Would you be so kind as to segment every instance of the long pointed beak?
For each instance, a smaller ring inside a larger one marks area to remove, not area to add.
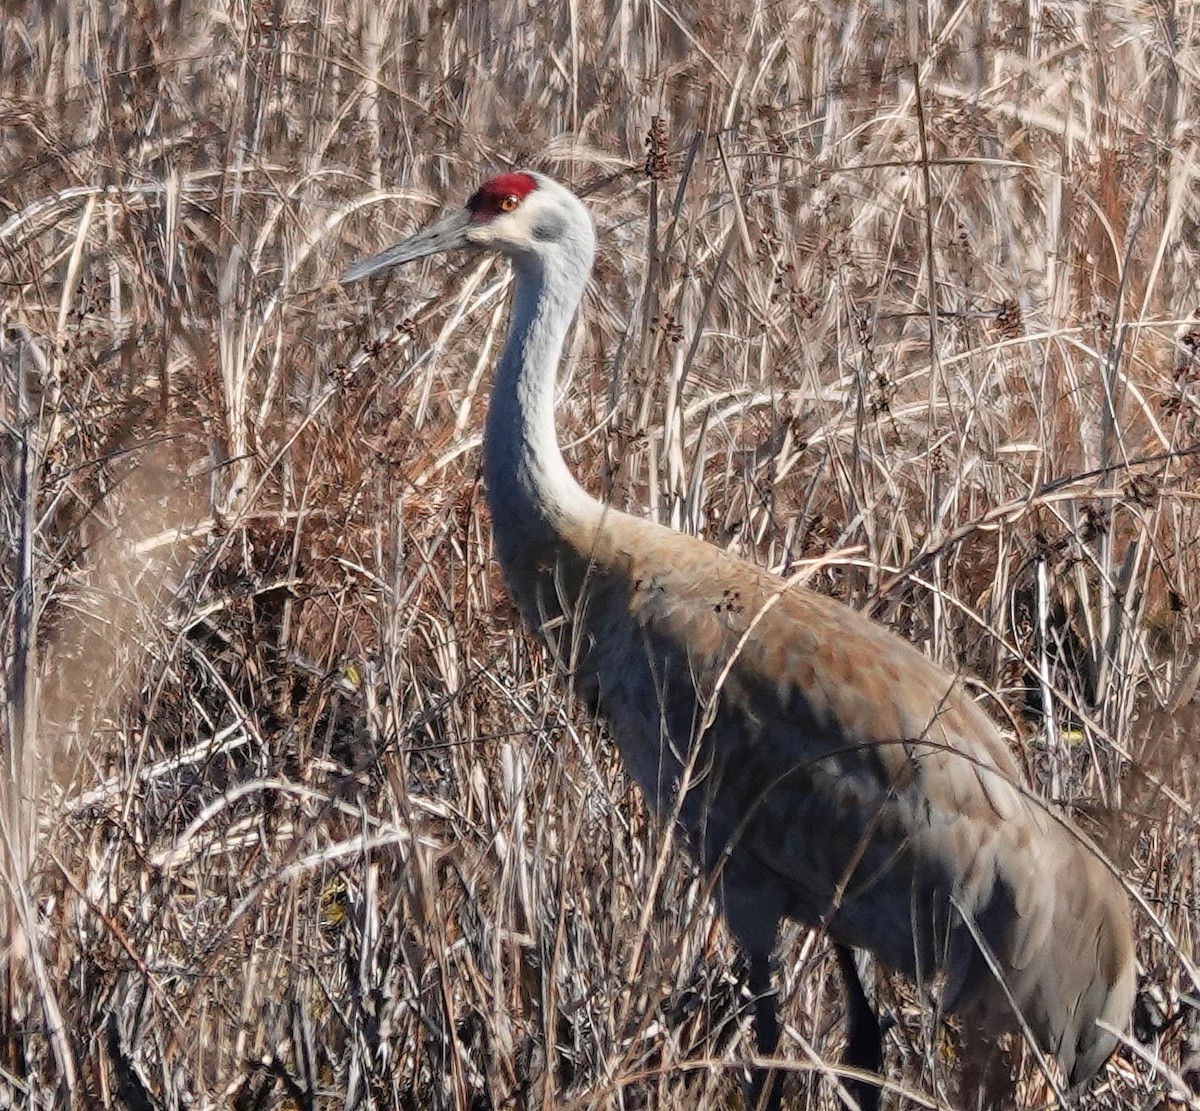
[[[461,209],[450,213],[403,241],[350,267],[341,278],[342,285],[352,283],[410,261],[451,250],[470,246],[466,233],[470,225],[471,215],[469,209]]]

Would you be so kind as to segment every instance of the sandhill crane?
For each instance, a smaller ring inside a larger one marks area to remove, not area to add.
[[[538,172],[514,172],[485,181],[464,207],[346,272],[346,283],[437,253],[466,247],[509,257],[516,277],[510,323],[486,420],[483,465],[497,556],[523,620],[540,633],[586,703],[608,724],[627,768],[656,812],[677,816],[693,852],[712,874],[728,926],[748,958],[758,1054],[774,1056],[779,1036],[770,966],[783,918],[824,928],[835,943],[848,994],[848,1061],[877,1074],[881,1061],[879,1028],[859,982],[849,947],[867,950],[886,966],[925,984],[942,972],[941,1006],[983,1033],[1021,1029],[1059,1064],[1068,1085],[1080,1087],[1104,1064],[1116,1040],[1100,1023],[1123,1028],[1131,1011],[1135,971],[1129,907],[1123,889],[1081,833],[1031,794],[996,728],[955,678],[891,632],[833,599],[802,589],[699,539],[605,506],[585,492],[568,470],[555,438],[554,389],[562,345],[592,268],[595,239],[587,209],[570,191]],[[779,1108],[782,1076],[754,1070],[753,1105]],[[877,1107],[879,1089],[861,1082],[850,1085],[861,1106]]]

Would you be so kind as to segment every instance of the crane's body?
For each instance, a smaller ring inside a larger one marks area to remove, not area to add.
[[[625,764],[655,811],[677,814],[702,865],[717,870],[722,908],[764,995],[756,1018],[760,1052],[773,1053],[778,1030],[764,976],[782,917],[824,927],[839,944],[868,950],[886,965],[921,982],[945,971],[942,1006],[990,1032],[1019,1028],[1014,1007],[1041,1048],[1057,1058],[1072,1086],[1088,1081],[1110,1054],[1115,1038],[1097,1023],[1124,1027],[1134,998],[1134,960],[1128,906],[1121,886],[1078,831],[1031,794],[996,728],[955,678],[889,631],[832,599],[797,587],[710,544],[604,506],[583,491],[565,465],[554,434],[554,383],[563,341],[590,272],[595,240],[586,210],[572,194],[541,174],[505,174],[483,185],[465,210],[351,270],[348,280],[450,247],[474,246],[505,252],[515,265],[516,285],[509,338],[499,366],[485,434],[484,469],[498,558],[524,621],[542,634],[580,695],[609,725]],[[859,1087],[860,1099],[874,1104],[874,1092]],[[776,1084],[767,1103],[780,1103]]]

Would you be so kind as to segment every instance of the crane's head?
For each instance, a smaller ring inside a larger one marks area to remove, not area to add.
[[[518,264],[561,259],[572,261],[587,276],[595,243],[590,218],[581,202],[566,188],[537,171],[503,173],[483,183],[462,209],[450,213],[400,243],[351,267],[342,278],[343,283],[350,283],[416,259],[457,249],[489,250],[507,255]]]

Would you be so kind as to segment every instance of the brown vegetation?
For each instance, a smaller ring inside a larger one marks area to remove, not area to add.
[[[1200,702],[1200,192],[1200,11],[1194,3],[793,4],[533,3],[78,3],[10,5],[0,32],[0,434],[5,783],[0,863],[7,948],[0,1017],[0,1101],[11,1106],[513,1108],[732,1108],[744,1074],[749,1004],[703,883],[644,812],[610,748],[512,618],[493,564],[476,470],[489,370],[502,334],[507,275],[494,261],[458,260],[394,278],[376,301],[336,286],[343,267],[464,197],[482,176],[517,164],[546,169],[589,195],[602,252],[562,378],[561,433],[586,487],[790,573],[820,556],[815,583],[902,631],[938,660],[969,673],[1046,794],[1071,807],[1123,871],[1137,907],[1141,960],[1164,1030],[1115,1059],[1087,1107],[1152,1106],[1200,1085],[1200,980]],[[838,1106],[821,1068],[840,1048],[835,969],[821,940],[792,929],[782,950],[787,1054],[797,1106]],[[953,1044],[905,984],[878,976],[875,994],[893,1017],[888,1076],[934,1106],[950,1102]],[[1021,1098],[1041,1099],[1032,1067]]]

